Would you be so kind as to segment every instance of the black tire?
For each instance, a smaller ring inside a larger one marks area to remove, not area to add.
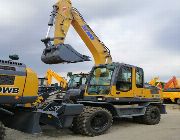
[[[0,140],[4,140],[5,134],[5,130],[4,126],[0,121]]]
[[[79,127],[78,129],[78,124],[77,117],[75,117],[72,124],[72,127],[69,128],[70,132],[71,131],[75,134],[80,134]]]
[[[177,99],[176,102],[179,106],[180,104],[180,99]]]
[[[161,118],[161,116],[159,108],[157,106],[153,106],[151,105],[147,107],[146,111],[144,116],[142,116],[142,122],[145,124],[150,125],[154,125],[159,123]]]
[[[91,136],[93,136],[91,137],[100,135],[104,133],[112,126],[113,120],[112,114],[107,110],[103,108],[99,107],[85,107],[82,113],[77,117],[76,128],[78,132],[79,133],[83,135]]]

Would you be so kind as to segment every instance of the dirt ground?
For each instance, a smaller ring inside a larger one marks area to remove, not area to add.
[[[162,118],[160,124],[154,126],[150,126],[141,124],[138,124],[129,120],[115,120],[115,121],[112,128],[105,134],[100,136],[94,137],[88,137],[74,134],[68,130],[56,130],[56,129],[45,126],[43,129],[43,133],[39,135],[31,135],[27,134],[17,131],[11,129],[7,129],[7,135],[6,140],[35,140],[33,139],[40,140],[118,140],[116,139],[123,140],[180,140],[180,106],[176,105],[167,105],[167,110],[168,114],[164,115],[162,115]]]

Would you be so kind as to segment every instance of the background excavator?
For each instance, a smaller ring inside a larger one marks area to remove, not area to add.
[[[165,84],[163,92],[163,99],[167,101],[170,101],[176,103],[180,105],[180,79],[175,77],[174,75],[169,81]]]
[[[38,87],[39,96],[43,97],[40,99],[39,97],[39,101],[36,102],[43,101],[44,101],[48,99],[49,97],[54,95],[57,94],[61,93],[63,91],[67,90],[67,86],[68,84],[66,79],[57,73],[50,69],[49,68],[46,72],[46,76],[42,78],[38,78],[39,82],[39,89]],[[58,83],[53,83],[53,80],[56,80],[57,82]]]
[[[83,17],[76,8],[73,8],[70,0],[59,0],[53,7],[53,11],[52,13],[46,38],[42,40],[45,44],[46,48],[43,53],[41,58],[43,62],[47,64],[70,63],[80,62],[87,61],[86,57],[79,57],[79,53],[76,52],[70,45],[64,44],[65,38],[71,24],[72,25],[86,45],[94,57],[95,65],[92,69],[87,79],[85,91],[81,99],[73,100],[73,104],[82,104],[85,106],[81,114],[74,119],[71,130],[72,130],[76,133],[79,133],[84,135],[93,136],[99,135],[104,133],[110,128],[112,124],[113,118],[131,117],[138,121],[146,124],[153,125],[159,123],[160,119],[160,114],[166,113],[164,104],[162,104],[160,96],[161,96],[160,92],[158,88],[150,89],[144,87],[144,74],[143,69],[138,67],[126,64],[120,63],[113,63],[110,51],[99,39],[84,20]],[[55,31],[53,39],[49,37],[50,29],[55,25]],[[67,91],[67,95],[69,95],[62,99],[67,101],[71,96]],[[79,95],[78,89],[76,90],[72,90],[72,93]],[[73,58],[70,57],[73,52]],[[68,58],[64,54],[68,54]],[[73,61],[74,57],[76,57],[75,61]]]
[[[159,78],[154,78],[148,83],[150,84],[157,87],[162,90],[162,97],[165,102],[169,102],[170,101],[174,103],[180,104],[180,79],[175,77],[174,75],[167,83],[163,82],[160,81]]]
[[[67,80],[59,74],[54,71],[50,69],[49,68],[46,72],[45,77],[43,78],[39,78],[39,85],[42,86],[51,86],[53,83],[53,79],[56,80],[59,87],[63,89],[62,90],[67,88],[67,84],[68,84]]]

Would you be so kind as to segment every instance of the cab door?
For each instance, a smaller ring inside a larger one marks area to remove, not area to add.
[[[116,86],[116,96],[119,97],[133,97],[132,83],[133,79],[132,80],[133,75],[132,77],[133,74],[132,67],[124,66],[122,66],[119,70],[117,77]]]
[[[134,92],[134,97],[141,98],[143,97],[143,93],[144,83],[144,74],[143,69],[139,68],[135,68],[135,77]]]

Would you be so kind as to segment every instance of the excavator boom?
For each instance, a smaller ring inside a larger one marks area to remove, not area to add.
[[[111,63],[112,62],[112,58],[110,54],[110,50],[105,46],[95,34],[83,18],[83,17],[76,8],[73,8],[70,0],[60,0],[53,6],[53,10],[48,26],[49,24],[48,32],[45,39],[41,40],[45,43],[46,47],[41,57],[43,62],[47,64],[68,63],[74,63],[78,62],[89,61],[90,60],[88,56],[82,55],[72,48],[71,45],[65,44],[64,43],[67,33],[68,32],[71,24],[84,42],[90,51],[94,58],[95,63],[96,65],[103,64]],[[52,26],[55,26],[54,38],[49,38],[49,33]],[[54,23],[55,20],[55,25]]]

